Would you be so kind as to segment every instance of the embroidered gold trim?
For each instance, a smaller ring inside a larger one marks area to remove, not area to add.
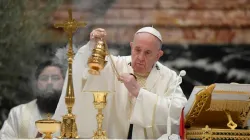
[[[242,112],[247,112],[248,110],[249,105],[250,107],[250,103],[249,101],[245,101],[231,100],[212,100],[209,108],[207,111],[209,110],[210,111],[222,111],[226,110],[231,111],[238,111],[240,110]]]
[[[146,128],[144,128],[144,135],[145,139],[148,139],[147,132]]]
[[[186,139],[189,140],[194,139],[203,140],[212,140],[223,139],[227,140],[231,139],[238,140],[248,140],[250,136],[250,130],[242,129],[241,130],[239,129],[234,130],[228,129],[217,129],[209,128],[209,127],[207,124],[206,127],[201,129],[194,128],[190,128],[186,129]]]

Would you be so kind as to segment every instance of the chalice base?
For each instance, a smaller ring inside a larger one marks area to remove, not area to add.
[[[101,130],[98,130],[94,132],[94,137],[93,135],[92,139],[107,139],[106,132]]]

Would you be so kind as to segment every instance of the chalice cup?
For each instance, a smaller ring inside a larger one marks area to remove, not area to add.
[[[52,134],[60,130],[61,123],[62,122],[51,119],[48,116],[48,119],[39,120],[35,122],[35,124],[39,132],[45,135],[43,139],[50,139],[54,138],[52,136]]]
[[[104,117],[103,112],[102,114],[102,110],[105,108],[107,101],[107,96],[108,92],[101,91],[97,91],[95,92],[91,92],[93,93],[94,101],[93,103],[96,110],[97,108],[98,112],[96,116],[97,122],[97,129],[98,130],[94,131],[94,134],[92,138],[95,139],[107,139],[106,130],[105,132],[102,128],[102,124]]]

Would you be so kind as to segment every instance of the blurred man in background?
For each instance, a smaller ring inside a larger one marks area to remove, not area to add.
[[[28,138],[32,138],[41,137],[41,134],[37,130],[35,125],[35,121],[42,119],[47,118],[48,113],[53,115],[57,106],[61,93],[64,81],[64,74],[62,66],[58,64],[56,64],[51,61],[47,61],[40,64],[37,68],[35,73],[34,88],[34,92],[36,99],[26,104],[23,104],[13,108],[10,112],[7,120],[5,121],[0,134],[1,139],[5,139]]]

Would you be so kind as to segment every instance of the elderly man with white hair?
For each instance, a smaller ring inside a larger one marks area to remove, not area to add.
[[[108,138],[125,139],[155,139],[159,138],[163,135],[167,137],[173,134],[178,134],[180,113],[187,100],[179,86],[181,78],[172,70],[158,62],[159,58],[163,55],[163,51],[161,50],[162,42],[161,34],[154,27],[145,27],[140,29],[135,33],[133,41],[130,43],[131,51],[131,56],[112,56],[115,66],[120,74],[120,77],[117,78],[112,68],[111,59],[107,58],[108,63],[97,77],[88,73],[88,67],[87,62],[95,43],[97,39],[104,38],[107,34],[105,30],[100,28],[93,30],[90,35],[90,41],[85,45],[79,49],[74,59],[73,66],[73,77],[74,89],[76,100],[73,109],[73,113],[77,116],[76,121],[78,129],[78,133],[81,138],[91,138],[96,127],[96,111],[93,105],[93,95],[83,91],[99,90],[101,89],[114,92],[109,94],[107,101],[107,104],[103,112],[104,116],[103,129],[107,131]],[[55,114],[61,120],[61,116],[66,114],[65,97],[67,84],[65,82],[63,91]]]

